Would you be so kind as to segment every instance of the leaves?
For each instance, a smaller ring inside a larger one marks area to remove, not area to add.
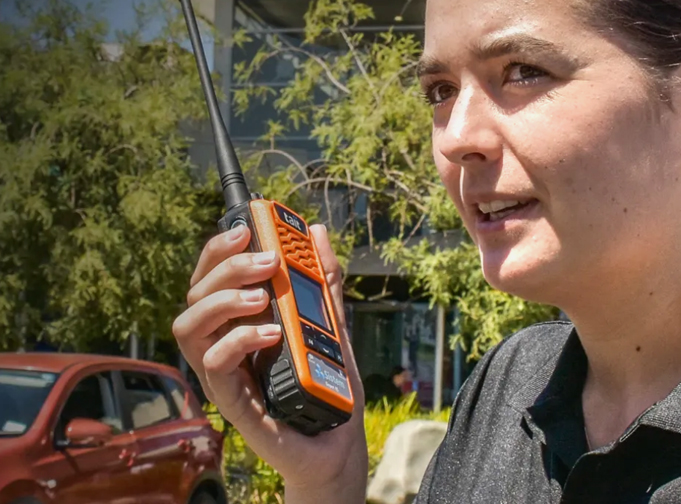
[[[117,48],[104,44],[105,26],[90,14],[80,12],[68,3],[52,0],[22,28],[0,24],[0,287],[0,348],[11,349],[21,345],[26,339],[45,338],[60,346],[83,351],[98,346],[106,339],[122,344],[134,331],[143,339],[153,335],[170,338],[170,325],[180,308],[208,215],[201,205],[207,191],[194,180],[186,154],[187,140],[180,131],[180,122],[202,117],[204,108],[192,55],[180,47],[185,25],[170,21],[160,39],[142,44],[138,33],[123,35]]]

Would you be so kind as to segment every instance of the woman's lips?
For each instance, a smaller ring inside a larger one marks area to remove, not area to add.
[[[527,220],[537,208],[539,201],[535,199],[517,205],[513,207],[504,209],[499,211],[486,214],[478,210],[476,213],[476,227],[479,232],[494,232],[506,230],[510,226],[521,223],[519,221]]]

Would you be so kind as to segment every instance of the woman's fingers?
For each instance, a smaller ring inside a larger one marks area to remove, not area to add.
[[[181,350],[189,364],[199,375],[203,374],[203,358],[206,352],[218,341],[222,334],[215,334],[218,329],[233,319],[256,314],[262,312],[267,306],[269,298],[264,289],[253,289],[251,290],[225,290],[214,293],[199,301],[187,309],[175,320],[172,330]]]
[[[250,239],[250,230],[245,226],[239,226],[235,228],[214,237],[209,241],[203,249],[194,272],[190,281],[190,287],[194,286],[219,264],[227,258],[244,251],[247,247]]]
[[[273,251],[256,253],[242,253],[228,258],[218,264],[191,288],[187,296],[187,302],[190,307],[200,300],[215,292],[227,289],[235,289],[265,281],[272,277],[279,266],[279,259]]]
[[[343,295],[342,290],[342,271],[339,263],[329,241],[327,229],[324,225],[317,224],[310,226],[310,231],[313,236],[316,248],[320,258],[330,292],[334,302],[334,306],[338,319],[339,324],[345,326],[345,320],[342,302]]]
[[[249,424],[261,420],[265,412],[262,406],[262,397],[255,387],[255,383],[244,368],[239,366],[249,353],[274,345],[280,340],[282,332],[280,326],[275,323],[261,326],[239,326],[228,333],[207,350],[203,357],[202,363],[208,385],[216,399],[218,407],[227,420],[233,424],[240,430]]]

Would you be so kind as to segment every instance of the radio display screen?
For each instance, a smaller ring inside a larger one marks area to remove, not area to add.
[[[325,329],[333,334],[333,330],[330,323],[327,308],[324,299],[321,286],[316,282],[308,278],[297,271],[293,268],[289,268],[290,278],[299,313],[303,317]]]

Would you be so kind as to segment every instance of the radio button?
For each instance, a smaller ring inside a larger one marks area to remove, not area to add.
[[[291,368],[289,361],[286,359],[282,359],[275,363],[272,367],[270,373],[271,376],[277,375],[279,373],[287,370]]]
[[[340,365],[340,366],[344,367],[344,361],[342,355],[342,354],[339,349],[339,351],[336,351],[334,355],[335,357],[334,361]]]
[[[317,331],[315,336],[317,340],[321,343],[325,345],[329,345],[329,346],[333,344],[333,341],[328,337],[322,333],[318,331]]]
[[[310,335],[304,333],[303,338],[306,346],[311,349],[316,350],[317,350],[317,343],[314,337]]]
[[[289,379],[293,377],[293,370],[289,369],[276,374],[272,377],[272,385],[276,386],[283,382],[284,381]]]
[[[335,340],[308,324],[301,322],[301,328],[303,336],[303,340],[306,347],[330,359],[344,368],[344,360],[342,356],[341,347]]]
[[[334,352],[329,346],[322,344],[318,344],[320,353],[330,359],[335,360],[335,357]]]

